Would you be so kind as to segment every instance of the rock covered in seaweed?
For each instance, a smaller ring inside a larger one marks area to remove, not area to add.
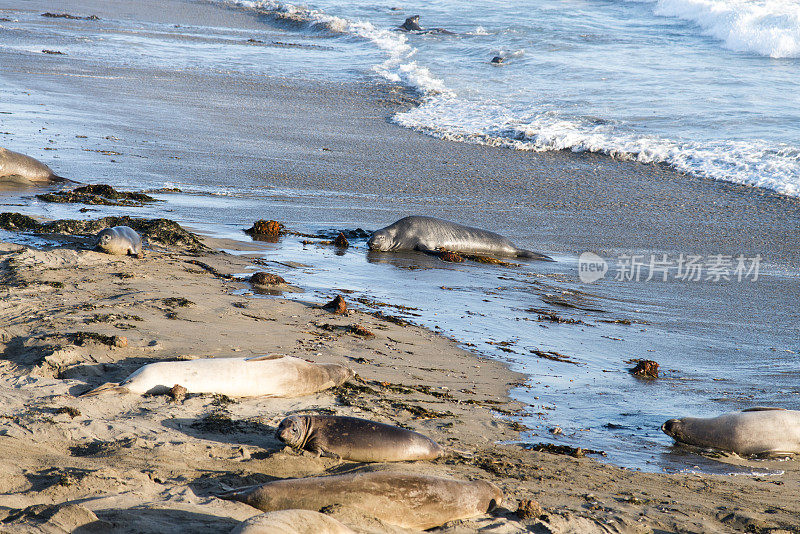
[[[95,220],[71,220],[67,219],[41,223],[30,217],[18,213],[0,212],[0,229],[15,231],[28,231],[41,234],[55,234],[85,236],[93,236],[103,229],[119,226],[127,226],[138,232],[150,242],[168,246],[181,247],[197,252],[210,250],[199,239],[196,235],[186,230],[174,221],[165,218],[153,219],[143,219],[126,216],[110,216]]]

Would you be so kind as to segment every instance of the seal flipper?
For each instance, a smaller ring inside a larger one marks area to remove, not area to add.
[[[72,184],[80,184],[83,182],[78,182],[67,178],[56,175],[53,175],[50,179],[51,182],[59,183]]]
[[[552,258],[546,255],[523,249],[518,249],[517,253],[517,257],[531,259],[540,261],[544,261],[555,262]]]
[[[126,386],[122,386],[118,383],[109,382],[102,385],[98,387],[88,391],[80,395],[80,397],[96,396],[102,393],[108,392],[121,393],[130,393],[130,391]]]

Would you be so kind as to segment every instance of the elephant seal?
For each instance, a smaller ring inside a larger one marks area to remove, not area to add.
[[[45,164],[29,156],[9,150],[4,148],[0,148],[0,180],[18,183],[31,183],[39,185],[61,182],[71,182],[71,180],[58,176]]]
[[[415,14],[414,16],[408,17],[403,24],[398,27],[398,30],[405,32],[410,32],[430,34],[441,34],[454,35],[454,32],[441,28],[437,28],[423,29],[418,23],[420,16]]]
[[[278,439],[293,447],[357,462],[391,462],[398,461],[431,460],[439,457],[445,452],[443,448],[431,439],[419,433],[391,425],[353,417],[337,416],[320,416],[304,415],[285,418],[280,423],[277,432]]]
[[[104,229],[97,234],[95,248],[109,254],[120,255],[129,255],[141,258],[143,257],[141,236],[129,226],[116,226],[116,227]]]
[[[234,397],[295,397],[307,395],[332,387],[340,385],[353,376],[353,372],[348,368],[337,364],[316,364],[294,357],[279,355],[270,355],[248,358],[210,358],[180,361],[158,362],[143,366],[133,373],[121,383],[107,383],[82,395],[91,396],[107,391],[126,392],[141,394],[164,394],[177,384],[181,385],[190,393],[216,393]]]
[[[785,456],[800,453],[800,411],[787,410],[779,408],[757,407],[737,412],[733,412],[710,418],[693,418],[689,417],[668,420],[662,426],[662,431],[680,443],[700,447],[717,449],[736,453],[741,456]]]
[[[476,228],[464,226],[451,222],[431,217],[421,216],[409,216],[373,233],[367,241],[367,245],[371,250],[382,251],[413,250],[425,252],[436,252],[440,250],[461,253],[527,258],[546,261],[553,261],[549,256],[518,248],[506,238],[496,233]]]
[[[411,31],[423,31],[423,29],[419,26],[418,22],[420,17],[419,15],[413,15],[415,16],[408,17],[405,21],[399,28],[402,31],[410,32]]]
[[[255,516],[243,522],[234,529],[230,534],[355,534],[353,531],[337,520],[324,514],[315,511],[296,509],[265,513]]]
[[[426,530],[454,520],[465,519],[481,515],[502,503],[503,495],[499,488],[486,481],[467,481],[387,471],[354,473],[339,475],[277,480],[258,486],[223,493],[217,496],[224,499],[240,501],[266,512],[296,508],[316,511],[327,506],[338,505],[377,519],[391,525],[409,529]]]

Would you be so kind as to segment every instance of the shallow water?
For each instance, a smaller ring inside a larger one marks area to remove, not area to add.
[[[455,2],[448,0],[403,3],[401,7],[362,1],[317,0],[304,5],[272,0],[219,0],[274,16],[291,15],[302,32],[332,35],[355,53],[351,65],[418,89],[425,97],[423,105],[394,117],[399,124],[445,138],[499,145],[525,150],[586,150],[646,162],[668,163],[679,170],[706,177],[768,188],[789,195],[800,196],[800,94],[795,90],[800,67],[800,4],[793,0],[668,0],[648,1],[570,0],[562,2]],[[409,15],[419,15],[422,28],[443,27],[452,33],[406,33],[393,31]],[[505,59],[502,64],[491,63],[493,56]],[[373,57],[363,55],[371,48]]]

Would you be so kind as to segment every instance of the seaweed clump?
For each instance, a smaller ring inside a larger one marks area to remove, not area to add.
[[[285,226],[278,221],[261,219],[255,222],[251,228],[243,230],[245,233],[249,235],[255,240],[271,242],[277,242],[280,236],[285,233]]]
[[[126,206],[133,207],[143,206],[143,203],[155,202],[156,199],[146,194],[139,192],[128,192],[118,191],[108,184],[92,184],[84,186],[78,187],[72,190],[36,195],[39,199],[47,202],[60,203],[80,203],[92,205]]]

